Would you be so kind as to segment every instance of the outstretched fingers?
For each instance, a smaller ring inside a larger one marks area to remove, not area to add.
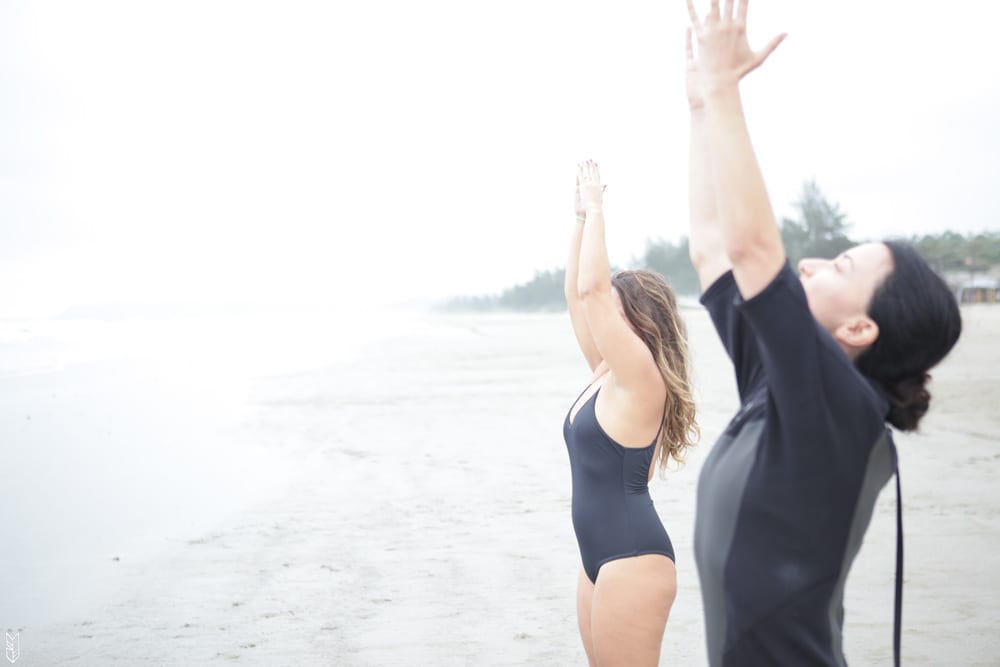
[[[787,33],[782,33],[771,40],[764,48],[757,52],[754,63],[753,68],[759,67],[770,55],[787,36]]]
[[[700,25],[700,20],[696,11],[693,0],[687,0],[687,5],[689,16],[692,26],[696,27]]]
[[[745,23],[747,18],[747,10],[748,0],[739,0],[737,8],[737,20],[742,23]]]
[[[597,163],[589,159],[578,164],[578,183],[587,184],[587,185],[600,183],[600,177]]]

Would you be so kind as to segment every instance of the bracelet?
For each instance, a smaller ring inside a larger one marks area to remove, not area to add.
[[[585,223],[586,219],[586,216],[581,216],[577,215],[575,220],[579,223]]]

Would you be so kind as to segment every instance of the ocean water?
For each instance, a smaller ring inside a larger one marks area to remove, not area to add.
[[[56,621],[102,601],[122,563],[143,563],[162,550],[197,537],[234,512],[264,503],[284,486],[303,462],[302,451],[290,452],[254,428],[251,395],[261,379],[346,363],[385,338],[404,336],[427,325],[411,313],[385,311],[307,311],[106,320],[90,318],[0,322],[0,526],[0,626],[15,628]]]

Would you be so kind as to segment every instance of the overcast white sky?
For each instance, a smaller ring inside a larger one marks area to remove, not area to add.
[[[50,315],[77,303],[234,301],[320,303],[400,300],[493,291],[565,262],[575,161],[591,156],[602,165],[612,260],[623,264],[642,251],[647,237],[676,238],[685,233],[687,124],[682,64],[686,12],[683,0],[518,0],[484,3],[461,0],[330,2],[0,0],[0,317]],[[1000,229],[1000,41],[996,36],[1000,6],[984,0],[969,3],[755,0],[750,9],[750,41],[757,47],[781,30],[790,34],[768,63],[742,85],[752,133],[778,215],[787,214],[803,180],[811,178],[848,213],[858,239],[909,233]]]

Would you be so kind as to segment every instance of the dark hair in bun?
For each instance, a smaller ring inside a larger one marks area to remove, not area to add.
[[[894,270],[876,290],[869,305],[868,314],[879,326],[879,335],[875,342],[856,359],[857,368],[883,388],[890,401],[889,423],[904,431],[915,430],[929,407],[930,395],[925,385],[930,378],[928,371],[947,355],[961,334],[961,318],[956,298],[942,278],[937,274],[912,246],[891,240],[885,243],[893,256]]]

